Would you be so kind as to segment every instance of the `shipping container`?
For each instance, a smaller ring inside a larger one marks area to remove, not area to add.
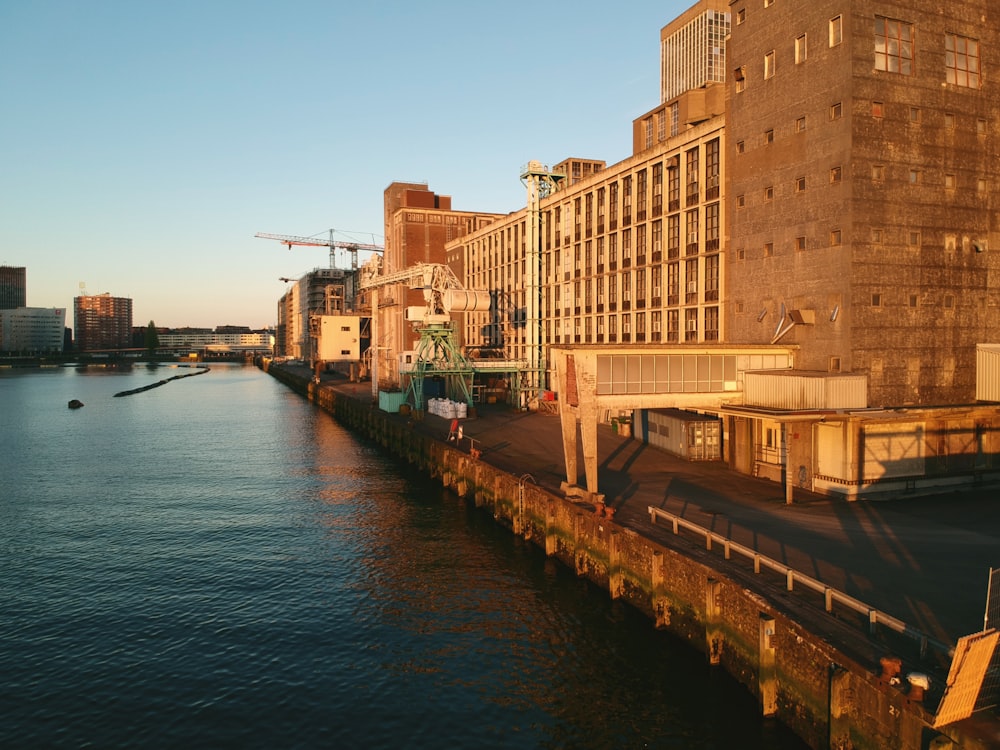
[[[636,411],[637,419],[634,425],[636,438],[652,446],[663,450],[673,455],[693,461],[720,460],[722,453],[722,427],[720,418],[677,409],[668,408]]]

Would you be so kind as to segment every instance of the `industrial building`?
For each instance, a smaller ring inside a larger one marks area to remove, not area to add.
[[[976,403],[977,361],[990,362],[1000,306],[995,253],[998,215],[990,194],[996,180],[998,98],[982,85],[985,68],[994,67],[998,26],[982,0],[949,5],[918,1],[890,19],[881,2],[756,3],[703,0],[661,30],[661,105],[633,121],[633,156],[572,181],[563,163],[550,168],[534,161],[521,170],[527,206],[449,244],[448,259],[470,289],[487,289],[498,303],[488,311],[466,315],[462,333],[466,345],[494,342],[531,363],[539,387],[558,391],[567,422],[564,435],[569,484],[575,482],[576,421],[583,430],[584,455],[590,460],[593,423],[647,408],[683,408],[723,419],[725,461],[744,472],[810,489],[848,497],[983,481],[998,465],[1000,416],[994,404]],[[708,369],[728,358],[734,363],[715,389]],[[693,373],[675,390],[669,356]],[[786,364],[770,370],[752,364],[769,358]],[[596,491],[596,467],[587,485]]]

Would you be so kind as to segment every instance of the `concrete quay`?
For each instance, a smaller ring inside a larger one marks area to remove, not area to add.
[[[754,573],[752,566],[725,558],[720,548],[707,549],[703,539],[650,522],[649,507],[659,508],[760,552],[898,619],[937,642],[952,645],[961,636],[982,630],[989,568],[1000,564],[1000,508],[995,490],[875,502],[846,503],[795,490],[793,505],[786,504],[783,486],[728,471],[722,464],[689,462],[603,428],[599,432],[599,486],[612,513],[593,523],[594,506],[564,499],[560,486],[565,480],[559,420],[554,415],[512,411],[504,406],[478,405],[475,416],[461,421],[464,435],[460,444],[446,443],[449,420],[426,413],[421,419],[374,410],[370,385],[324,378],[309,398],[326,391],[326,398],[362,404],[379,415],[384,431],[396,430],[452,454],[442,475],[446,485],[475,464],[492,467],[513,478],[515,488],[528,485],[575,507],[590,531],[575,531],[576,542],[611,527],[695,562],[751,598],[761,597],[761,609],[779,611],[818,648],[832,648],[836,660],[855,672],[845,696],[872,692],[878,705],[852,707],[852,711],[879,713],[885,701],[916,711],[925,723],[937,705],[947,672],[947,656],[941,653],[922,659],[914,642],[880,633],[870,634],[863,620],[824,612],[823,596],[811,591],[788,591],[782,577]],[[886,734],[860,739],[857,727],[837,733],[832,708],[828,744],[806,737],[816,747],[1000,748],[1000,726],[995,713],[982,712],[941,732],[908,730],[908,737],[886,745]],[[907,686],[880,681],[880,661],[886,657],[900,658],[901,676],[916,671],[931,674],[932,687],[922,708],[905,694]],[[766,680],[753,642],[741,658],[722,657],[728,672],[757,672],[736,677],[765,695]],[[671,630],[688,636],[694,646],[710,653],[701,623],[682,622],[675,612]],[[731,644],[748,638],[720,626],[720,636],[730,653],[739,649]],[[560,543],[536,527],[548,553],[558,555]],[[871,684],[862,685],[857,671],[869,671]],[[530,519],[521,523],[526,539],[532,534]],[[491,495],[488,481],[482,481],[478,494]],[[794,681],[779,669],[777,680]],[[293,379],[308,382],[305,369]],[[691,616],[711,620],[704,611]]]

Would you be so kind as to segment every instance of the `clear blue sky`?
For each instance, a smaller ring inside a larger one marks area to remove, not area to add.
[[[293,248],[253,237],[256,231],[311,236],[335,229],[359,241],[383,241],[382,191],[393,181],[425,182],[460,210],[506,212],[524,207],[519,168],[533,158],[551,165],[569,156],[619,161],[631,153],[631,120],[659,104],[659,29],[690,6],[694,0],[633,0],[619,4],[589,0],[491,3],[453,0],[423,2],[315,0],[176,0],[167,4],[129,0],[0,0],[0,264],[27,266],[28,306],[70,308],[80,290],[133,298],[135,325],[153,320],[160,326],[273,325],[286,278],[329,264],[326,248]]]

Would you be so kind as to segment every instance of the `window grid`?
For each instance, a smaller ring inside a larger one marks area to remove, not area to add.
[[[912,75],[913,71],[914,34],[913,25],[902,21],[876,16],[875,23],[875,69],[905,75]]]

